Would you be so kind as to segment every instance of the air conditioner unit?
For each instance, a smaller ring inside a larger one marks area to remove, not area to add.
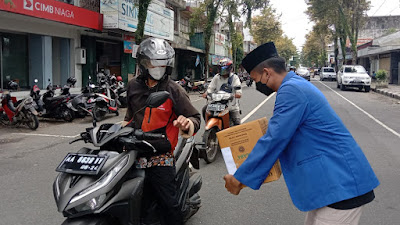
[[[76,58],[75,56],[76,65],[77,64],[86,64],[86,49],[82,48],[76,48],[75,53]]]

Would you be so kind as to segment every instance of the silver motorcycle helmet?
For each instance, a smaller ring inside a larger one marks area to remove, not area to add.
[[[138,49],[137,57],[141,71],[141,74],[145,76],[148,75],[153,79],[158,81],[162,79],[166,76],[171,74],[174,64],[175,52],[168,42],[162,39],[150,37],[141,42]]]

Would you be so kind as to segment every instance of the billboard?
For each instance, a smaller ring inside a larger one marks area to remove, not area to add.
[[[135,32],[137,28],[138,20],[138,8],[134,0],[101,0],[101,11],[104,15],[104,28],[114,28],[121,29],[126,31]],[[150,36],[162,38],[168,40],[173,41],[174,33],[174,14],[173,10],[168,9],[161,5],[157,4],[151,3],[148,8],[144,34]]]

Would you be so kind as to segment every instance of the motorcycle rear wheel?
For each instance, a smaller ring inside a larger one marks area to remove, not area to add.
[[[74,111],[68,108],[67,108],[62,111],[63,117],[64,120],[68,122],[72,122],[75,116]]]
[[[106,112],[104,112],[101,108],[96,105],[95,107],[94,105],[93,111],[94,117],[95,117],[97,121],[99,121],[103,120],[106,114]]]
[[[75,112],[76,117],[81,118],[85,118],[87,114],[87,112],[83,109],[81,108],[85,108],[85,105],[83,104],[78,104],[77,110],[78,110],[76,114]]]
[[[220,149],[218,141],[216,134],[218,131],[219,130],[215,127],[211,129],[204,132],[203,138],[203,142],[207,145],[206,146],[204,154],[204,159],[208,164],[214,162]]]
[[[26,119],[27,119],[26,125],[30,128],[30,129],[35,130],[38,128],[39,124],[39,123],[38,119],[36,115],[32,114],[33,113],[29,111],[29,112],[26,113],[27,117]]]

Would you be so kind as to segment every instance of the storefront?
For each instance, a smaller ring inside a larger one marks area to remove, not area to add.
[[[27,35],[17,34],[13,34],[0,32],[0,58],[1,84],[1,89],[5,88],[10,80],[14,80],[19,84],[21,88],[29,87],[29,81],[28,48],[28,39]]]
[[[83,85],[87,84],[89,75],[92,77],[92,81],[96,81],[96,75],[103,70],[112,75],[121,76],[124,82],[127,82],[129,77],[132,77],[135,71],[135,60],[132,56],[132,52],[126,49],[126,45],[124,45],[124,38],[126,35],[119,33],[110,32],[110,33],[99,35],[90,34],[81,36],[81,46],[86,49],[87,56],[86,63],[82,67],[82,75]]]
[[[132,47],[134,44],[134,32],[136,31],[138,20],[138,8],[134,1],[124,0],[110,1],[112,2],[100,1],[100,11],[104,16],[104,26],[105,32],[113,34],[112,40],[109,34],[108,36],[91,35],[96,37],[95,41],[97,46],[95,53],[93,50],[95,47],[93,41],[89,43],[82,38],[82,45],[91,45],[88,55],[91,59],[92,65],[84,67],[84,77],[90,70],[102,68],[108,68],[118,72],[118,67],[120,67],[120,73],[125,82],[131,79],[135,73],[136,60],[132,55]],[[164,40],[173,41],[174,33],[174,12],[166,7],[165,9],[165,4],[157,4],[157,2],[152,2],[148,8],[144,34],[146,38],[150,36],[166,39]],[[106,50],[112,45],[114,45],[111,52]],[[116,46],[116,41],[118,41],[118,46]],[[111,59],[111,55],[115,57]]]
[[[175,63],[171,78],[175,80],[179,80],[188,75],[192,80],[198,80],[203,79],[205,55],[200,49],[194,49],[196,48],[188,49],[183,49],[175,48]]]
[[[102,15],[96,12],[53,0],[37,0],[33,2],[24,0],[15,0],[12,5],[0,0],[0,73],[1,85],[0,90],[6,89],[10,80],[16,81],[19,85],[21,90],[28,90],[32,85],[34,79],[39,79],[39,88],[45,88],[49,83],[59,86],[64,85],[69,76],[76,77],[78,81],[77,86],[80,86],[81,74],[81,64],[76,61],[76,49],[80,49],[80,33],[86,30],[102,30]]]

